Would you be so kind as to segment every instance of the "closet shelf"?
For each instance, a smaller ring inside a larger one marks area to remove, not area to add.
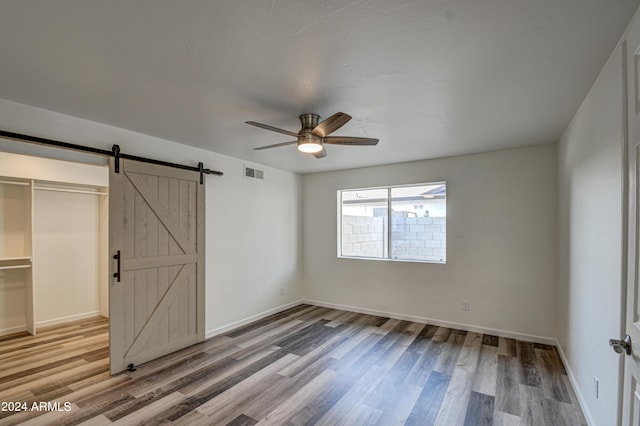
[[[0,258],[0,270],[17,269],[31,268],[32,257],[6,257],[4,258]]]
[[[28,186],[31,184],[28,182],[21,181],[7,180],[0,180],[0,184],[14,185],[21,186]]]

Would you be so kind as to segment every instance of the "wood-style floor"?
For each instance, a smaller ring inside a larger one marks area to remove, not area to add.
[[[5,409],[16,409],[11,403],[26,403],[27,412],[0,411],[0,424],[87,425],[117,424],[246,425],[398,425],[586,425],[555,347],[440,327],[305,305],[301,305],[141,366],[134,372],[108,376],[108,325],[106,319],[93,319],[40,330],[36,337],[24,335],[0,338],[0,401]]]

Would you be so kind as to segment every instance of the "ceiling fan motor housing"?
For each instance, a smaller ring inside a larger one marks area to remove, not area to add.
[[[306,113],[299,116],[301,124],[301,129],[299,133],[301,135],[306,132],[310,133],[318,124],[320,116],[317,114],[310,113]]]
[[[318,124],[320,116],[317,114],[307,113],[299,116],[301,124],[301,130],[297,133],[299,134],[298,141],[298,149],[303,152],[310,153],[318,152],[322,150],[322,138],[312,134],[312,131]]]

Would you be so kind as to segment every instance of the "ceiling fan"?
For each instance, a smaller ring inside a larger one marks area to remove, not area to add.
[[[340,136],[328,136],[332,133],[347,123],[353,117],[341,112],[339,112],[319,123],[320,116],[312,113],[308,113],[300,115],[301,127],[300,131],[296,133],[252,121],[247,121],[244,123],[268,130],[288,135],[296,138],[296,140],[255,148],[253,150],[260,150],[295,144],[297,144],[298,150],[304,153],[311,153],[317,158],[324,158],[327,154],[323,144],[346,145],[376,145],[379,140],[371,138]]]

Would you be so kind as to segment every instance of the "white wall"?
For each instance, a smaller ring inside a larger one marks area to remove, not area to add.
[[[99,314],[100,290],[100,260],[100,235],[99,196],[95,195],[36,190],[34,196],[34,219],[33,274],[36,324],[40,327],[70,319],[75,319]]]
[[[201,161],[209,168],[225,172],[223,177],[207,176],[206,237],[206,330],[212,332],[234,323],[301,299],[300,270],[301,228],[301,177],[296,174],[267,167],[257,166],[265,171],[265,181],[257,181],[244,178],[241,160],[194,148],[173,142],[0,99],[0,129],[107,149],[117,142],[124,153],[152,157],[161,160],[194,165]],[[0,141],[0,150],[30,152],[62,158],[88,158],[77,154],[14,142]],[[280,287],[285,287],[285,295],[280,294]],[[92,161],[98,163],[103,162],[93,156]]]
[[[210,331],[279,306],[302,299],[301,274],[301,180],[299,175],[270,168],[257,166],[265,172],[265,180],[243,178],[242,162],[226,157],[226,161],[215,168],[226,173],[222,178],[209,178],[207,182],[207,236],[207,324]],[[285,295],[280,294],[280,288],[284,287]]]
[[[28,213],[26,205],[26,200],[29,196],[25,186],[6,184],[0,184],[0,258],[19,257],[24,256],[27,249],[27,245],[25,239],[25,218]]]
[[[558,339],[587,413],[594,425],[617,425],[619,370],[621,358],[608,347],[607,340],[619,335],[621,314],[622,176],[622,55],[617,47],[562,137],[559,146],[558,166],[559,170],[559,219]],[[592,392],[594,375],[600,380],[600,396],[597,400]]]
[[[0,331],[0,335],[25,331],[25,269],[13,269],[11,270],[0,270]]]
[[[303,176],[303,213],[304,233],[303,264],[305,297],[311,300],[466,325],[548,338],[556,336],[556,182],[557,158],[556,145],[541,146],[464,156]],[[337,220],[336,191],[342,189],[429,182],[447,181],[447,263],[443,265],[346,259],[338,259],[336,250]],[[471,301],[471,312],[462,312],[461,306],[462,299]]]

